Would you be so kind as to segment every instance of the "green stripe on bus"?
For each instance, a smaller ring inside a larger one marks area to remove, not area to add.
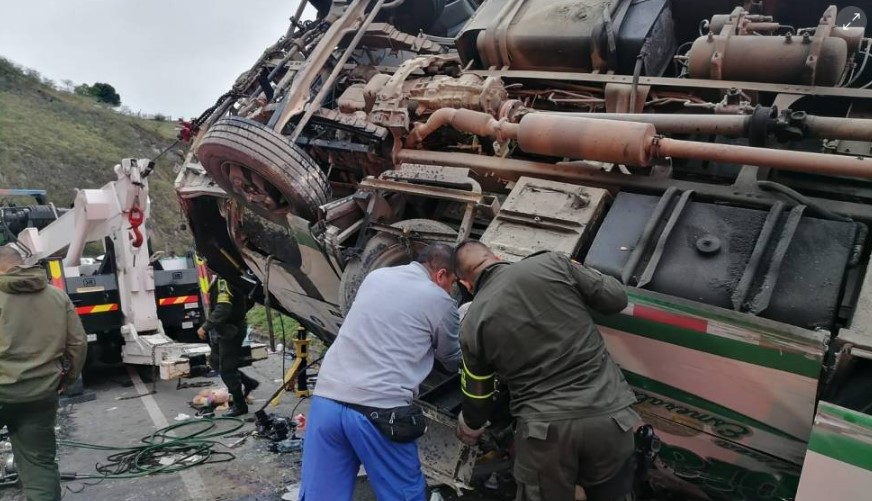
[[[819,377],[821,366],[820,357],[813,357],[743,342],[716,335],[694,331],[645,319],[628,316],[623,314],[607,316],[594,314],[595,322],[600,325],[632,334],[668,343],[759,366],[766,367],[815,379]]]
[[[872,416],[856,411],[852,410],[824,401],[820,401],[818,409],[819,413],[830,416],[861,428],[865,428],[868,432],[870,437],[872,437]]]
[[[833,431],[821,429],[816,426],[813,430],[808,446],[810,450],[833,459],[867,470],[872,472],[872,443],[867,443]]]
[[[804,440],[750,417],[680,389],[623,369],[623,371],[628,383],[638,389],[651,392],[660,396],[668,398],[680,403],[695,407],[709,413],[751,428],[763,431],[788,439],[804,442]]]

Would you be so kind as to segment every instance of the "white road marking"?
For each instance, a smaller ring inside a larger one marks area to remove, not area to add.
[[[138,394],[143,395],[140,399],[157,430],[169,426],[167,419],[162,412],[153,396],[149,394],[150,390],[145,385],[139,375],[133,367],[128,366],[128,372],[135,388]],[[195,469],[189,469],[179,472],[179,473],[191,499],[209,499],[203,479]]]

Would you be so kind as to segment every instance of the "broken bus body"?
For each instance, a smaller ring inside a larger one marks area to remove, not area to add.
[[[863,1],[854,6],[821,2],[652,0],[647,2],[590,0],[319,1],[316,20],[300,21],[302,6],[288,31],[209,109],[183,128],[193,145],[176,181],[177,191],[200,251],[220,274],[233,278],[251,273],[266,285],[272,301],[322,340],[332,342],[361,281],[372,269],[409,262],[427,242],[479,238],[510,262],[542,249],[557,250],[621,280],[628,288],[631,304],[619,315],[597,318],[608,347],[638,396],[636,408],[664,442],[646,488],[709,500],[820,499],[824,484],[830,497],[853,500],[872,487],[872,401],[867,390],[872,372],[872,274],[867,273],[872,169],[872,70]],[[426,475],[454,487],[473,487],[511,463],[511,420],[497,418],[486,450],[462,447],[452,435],[461,400],[456,376],[433,369],[418,398],[431,419],[430,430],[420,443]]]

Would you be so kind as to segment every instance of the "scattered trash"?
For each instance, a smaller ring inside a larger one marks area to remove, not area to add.
[[[191,416],[188,415],[184,413],[180,413],[173,419],[176,421],[183,421],[191,419]]]
[[[110,412],[118,409],[118,407],[116,406],[114,407],[112,407],[105,410],[108,412]]]
[[[295,484],[287,487],[288,491],[282,495],[281,499],[287,501],[297,501],[300,493],[300,484]]]
[[[303,441],[301,438],[292,437],[281,441],[272,442],[268,447],[269,452],[282,453],[290,453],[302,451]]]
[[[236,441],[228,445],[228,448],[235,448],[237,447],[246,441],[248,437],[254,434],[256,432],[252,432],[244,435]]]
[[[429,501],[444,501],[444,499],[439,491],[438,490],[433,492],[432,493],[430,498]]]
[[[162,466],[171,466],[180,463],[185,463],[196,464],[201,463],[205,456],[197,455],[177,454],[170,456],[165,456],[158,459],[158,463]]]
[[[293,436],[293,433],[296,426],[295,422],[290,418],[272,415],[259,410],[256,414],[256,432],[258,436],[269,439],[272,442],[279,442]]]
[[[191,402],[191,407],[198,410],[197,416],[213,416],[215,411],[223,411],[229,408],[231,398],[226,387],[221,387],[213,389],[204,389],[199,391],[193,398]]]
[[[484,484],[484,488],[491,490],[495,490],[499,489],[499,482],[498,477],[496,471],[489,476],[489,477]]]
[[[295,426],[295,435],[301,436],[305,433],[306,425],[306,417],[301,413],[293,418],[293,422]]]
[[[275,353],[281,353],[283,350],[284,346],[282,343],[278,343],[277,345],[276,343],[276,348]]]
[[[214,381],[187,382],[182,382],[179,378],[176,389],[177,390],[193,388],[199,388],[211,386],[214,384]]]

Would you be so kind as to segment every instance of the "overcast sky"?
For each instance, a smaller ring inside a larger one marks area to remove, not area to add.
[[[57,82],[68,79],[78,83],[108,82],[115,87],[125,105],[135,112],[168,114],[190,118],[198,115],[231,86],[240,73],[250,68],[262,51],[285,33],[300,0],[0,0],[0,55],[19,64],[36,70]]]

